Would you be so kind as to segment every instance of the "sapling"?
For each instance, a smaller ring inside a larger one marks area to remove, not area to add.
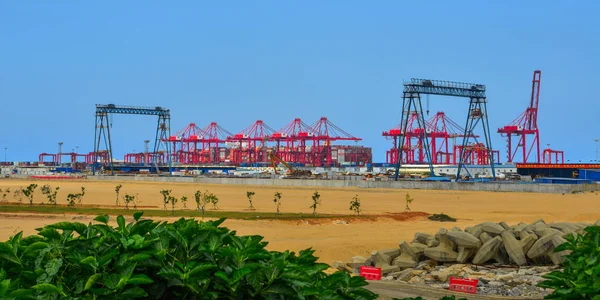
[[[251,191],[247,191],[246,194],[247,197],[249,202],[249,208],[247,209],[251,210],[254,210],[252,198],[255,194],[255,192]]]
[[[273,201],[276,205],[277,212],[278,216],[280,214],[281,196],[282,196],[280,192],[275,192],[274,196],[274,200]]]
[[[75,206],[76,202],[77,199],[79,194],[75,194],[71,193],[67,195],[67,205],[70,207]]]
[[[204,216],[206,208],[207,205],[212,202],[212,198],[215,196],[207,190],[206,190],[204,194],[202,195],[202,199],[200,203],[200,207],[202,214],[203,219],[204,217]]]
[[[38,185],[36,184],[31,184],[24,189],[22,189],[23,196],[24,195],[28,198],[30,206],[34,205],[33,204],[34,192]]]
[[[85,194],[85,189],[86,191],[85,187],[82,186],[81,188],[81,192],[82,193],[78,194],[78,203],[79,205],[82,201],[82,199]]]
[[[414,199],[410,197],[409,193],[408,192],[405,196],[406,203],[405,212],[411,212],[410,205],[413,201]]]
[[[81,193],[72,193],[67,195],[67,198],[68,206],[75,206],[76,204],[80,204],[84,195],[85,195],[85,187],[82,186],[81,189]]]
[[[135,202],[136,197],[137,196],[133,195],[126,194],[124,195],[125,209],[129,210],[129,203],[133,203],[135,209],[137,208]]]
[[[58,187],[57,186],[54,190],[49,184],[45,184],[47,185],[42,186],[41,191],[48,199],[48,203],[56,206],[57,202],[56,200],[57,196],[57,193],[60,188]]]
[[[360,205],[361,207],[360,198],[357,196],[359,195],[355,195],[350,203],[350,210],[354,211],[359,217],[360,214]]]
[[[194,195],[196,204],[197,204],[197,210],[200,211],[201,209],[202,195],[203,197],[202,192],[198,191],[196,191]]]
[[[187,200],[188,200],[187,196],[183,196],[181,197],[181,201],[183,204],[183,209],[188,209],[187,206]]]
[[[318,192],[319,191],[315,191],[312,196],[312,198],[313,204],[309,207],[313,209],[313,215],[316,215],[316,210],[318,206],[319,205],[321,204],[320,195]]]
[[[178,202],[179,199],[173,196],[169,196],[169,203],[171,203],[172,207],[172,215],[174,215],[175,211],[175,207],[177,202]]]
[[[169,203],[171,190],[164,189],[160,191],[161,195],[163,196],[163,200],[164,210],[167,210],[167,206]]]
[[[117,208],[119,205],[119,201],[120,197],[119,199],[120,190],[122,187],[122,185],[120,184],[115,187],[116,197],[116,204]]]
[[[217,196],[211,193],[210,196],[210,202],[213,206],[213,210],[218,210],[219,208],[217,204],[218,204],[219,200]]]

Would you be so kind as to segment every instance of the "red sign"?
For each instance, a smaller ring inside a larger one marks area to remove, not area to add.
[[[527,168],[534,169],[600,169],[600,164],[538,164],[532,163],[534,164],[529,164],[517,163],[516,166],[519,169]]]

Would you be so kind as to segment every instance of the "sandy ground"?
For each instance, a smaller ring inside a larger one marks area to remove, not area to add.
[[[422,231],[432,233],[443,227],[449,228],[453,226],[464,227],[487,221],[504,221],[510,224],[533,221],[542,218],[547,221],[594,222],[600,218],[600,194],[590,193],[573,195],[520,193],[371,189],[350,188],[338,189],[322,189],[318,190],[321,195],[322,205],[318,209],[318,213],[349,214],[350,199],[356,195],[360,197],[364,214],[384,214],[404,211],[404,196],[408,192],[414,200],[410,207],[414,211],[433,213],[445,213],[458,219],[457,223],[440,223],[421,218],[403,221],[382,217],[375,220],[352,220],[347,224],[333,220],[329,220],[316,224],[300,221],[260,221],[228,220],[223,224],[243,235],[256,234],[264,236],[271,250],[299,250],[310,247],[317,250],[316,254],[323,262],[330,263],[335,260],[346,260],[355,255],[366,255],[375,249],[396,247],[401,240],[411,240],[415,232]],[[246,191],[255,191],[254,204],[257,211],[274,212],[273,194],[276,190],[282,193],[281,212],[311,213],[311,195],[315,190],[311,188],[231,185],[206,185],[179,183],[121,182],[123,186],[121,193],[137,194],[142,201],[139,205],[158,209],[162,207],[162,197],[158,191],[171,188],[173,196],[181,197],[185,195],[192,199],[196,190],[208,190],[219,196],[219,209],[227,211],[241,211],[247,208]],[[120,182],[62,181],[47,182],[52,186],[60,186],[58,197],[60,203],[66,203],[66,194],[78,192],[83,185],[87,188],[83,203],[101,206],[115,206],[115,186]],[[21,230],[26,234],[35,234],[35,228],[59,221],[77,219],[81,222],[87,222],[94,217],[68,216],[35,216],[23,214],[13,215],[2,214],[0,218],[0,240],[4,240]],[[23,187],[34,181],[12,180],[0,180],[0,189]],[[37,187],[34,204],[46,200]],[[47,183],[43,181],[35,181],[40,186]],[[8,195],[7,200],[14,202],[12,195]],[[191,199],[188,206],[195,207]]]

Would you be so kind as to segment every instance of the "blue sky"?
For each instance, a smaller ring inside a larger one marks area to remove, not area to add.
[[[565,151],[565,158],[572,161],[596,159],[594,138],[600,137],[598,116],[600,109],[594,87],[598,82],[600,40],[599,1],[579,1],[573,4],[563,1],[253,1],[223,2],[178,1],[170,3],[155,1],[5,1],[0,4],[0,99],[2,106],[1,148],[8,147],[8,160],[36,160],[40,152],[55,153],[60,140],[67,151],[79,145],[80,153],[93,149],[94,107],[95,103],[169,107],[172,113],[172,133],[193,122],[203,126],[214,120],[234,134],[259,119],[277,130],[298,116],[310,124],[325,115],[341,128],[364,140],[359,144],[373,147],[374,161],[382,162],[391,143],[380,136],[381,132],[395,126],[400,120],[402,81],[412,77],[471,82],[486,84],[494,148],[501,149],[502,161],[506,160],[505,141],[494,131],[508,123],[526,108],[530,94],[532,71],[542,69],[542,78],[539,122],[542,144]],[[112,132],[115,156],[143,148],[143,140],[153,138],[156,118],[140,116],[114,116]],[[444,111],[460,124],[464,123],[467,99],[431,96],[431,111]]]

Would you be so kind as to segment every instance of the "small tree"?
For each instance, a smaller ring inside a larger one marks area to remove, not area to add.
[[[202,213],[203,218],[204,218],[205,210],[206,210],[206,206],[213,201],[212,198],[215,197],[214,194],[210,193],[207,189],[203,195],[202,194],[202,199],[200,204],[200,208]]]
[[[42,186],[41,191],[48,199],[48,203],[56,206],[57,202],[56,200],[57,196],[57,192],[61,188],[57,187],[54,189],[53,190],[49,184],[45,184],[47,185]]]
[[[414,199],[408,194],[410,193],[406,193],[405,197],[406,203],[405,212],[411,212],[410,205],[413,201]]]
[[[218,210],[219,208],[217,204],[218,204],[219,200],[217,196],[211,193],[210,196],[210,202],[213,206],[213,210]]]
[[[116,197],[116,204],[117,208],[119,205],[119,201],[120,197],[119,199],[120,190],[122,187],[122,185],[120,184],[115,187]]]
[[[275,192],[274,197],[274,198],[273,202],[276,203],[277,214],[279,215],[280,214],[281,196],[282,196],[280,192]]]
[[[23,196],[24,195],[28,198],[30,206],[34,205],[33,204],[34,192],[38,185],[36,184],[31,184],[24,189],[22,189]]]
[[[175,208],[177,201],[178,203],[178,198],[177,198],[173,196],[169,196],[169,203],[171,203],[172,207],[172,214],[173,216],[175,212]]]
[[[164,189],[160,191],[161,195],[163,196],[163,200],[164,210],[167,210],[167,206],[169,203],[171,190]]]
[[[247,209],[251,210],[254,210],[252,198],[255,194],[255,192],[251,191],[247,191],[246,194],[247,197],[249,202],[249,208]]]
[[[22,204],[23,200],[23,194],[22,189],[20,186],[19,188],[14,190],[13,195],[13,199],[16,201],[20,204]]]
[[[360,214],[360,205],[361,207],[360,198],[357,196],[359,195],[355,195],[350,203],[350,210],[354,211],[359,217]]]
[[[85,189],[86,191],[85,187],[82,186],[81,188],[81,192],[82,193],[78,194],[78,204],[80,204],[84,195],[85,195]]]
[[[132,203],[133,203],[135,210],[137,207],[135,201],[136,197],[137,196],[133,195],[126,194],[124,195],[125,209],[129,210],[129,204]]]
[[[79,194],[75,194],[71,193],[67,195],[67,205],[70,207],[75,206],[76,202],[77,199]]]
[[[183,204],[183,209],[188,209],[187,206],[187,200],[188,200],[187,196],[183,196],[181,197],[181,201]]]
[[[81,193],[68,194],[67,197],[68,206],[75,206],[76,204],[80,204],[82,201],[82,199],[85,194],[85,187],[81,187]]]
[[[309,207],[313,209],[313,215],[316,215],[316,210],[318,206],[319,205],[321,204],[320,195],[318,192],[319,191],[315,191],[312,196],[312,198],[313,204]]]
[[[202,194],[203,193],[198,190],[199,191],[196,191],[194,195],[196,204],[197,204],[197,210],[200,211],[201,209],[201,204],[203,196]]]

